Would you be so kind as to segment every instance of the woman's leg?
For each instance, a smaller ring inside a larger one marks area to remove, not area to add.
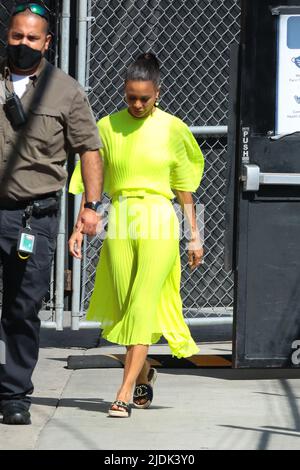
[[[123,383],[124,383],[127,377],[129,370],[132,358],[132,350],[133,346],[128,346],[126,347],[127,351],[125,361],[124,370],[123,379]]]
[[[126,347],[127,351],[125,358],[125,361],[123,373],[123,380],[121,385],[117,393],[117,396],[119,396],[119,394],[127,378],[130,367],[131,362],[132,358],[132,350],[133,346],[128,346]]]
[[[136,385],[145,384],[150,384],[149,379],[149,372],[151,367],[150,362],[146,359],[142,369],[136,380]],[[145,404],[148,400],[148,398],[146,397],[139,398],[135,397],[134,402],[136,404],[141,405]]]
[[[125,362],[125,366],[123,380],[121,387],[118,392],[117,396],[117,400],[123,401],[127,403],[131,400],[135,384],[140,373],[145,364],[148,352],[149,345],[135,345],[127,348],[127,353]],[[113,405],[112,409],[118,409],[117,405]]]
[[[144,364],[139,375],[138,376],[136,382],[137,385],[142,384],[147,384],[149,383],[148,374],[149,376],[149,371],[151,366],[149,361],[146,359]]]
[[[146,359],[142,368],[136,380],[136,384],[143,384],[148,383],[148,376],[150,368],[150,362]],[[125,359],[124,371],[123,376],[123,380],[122,385],[125,382],[128,374],[132,358],[133,346],[128,346],[126,347],[127,351]]]
[[[126,382],[132,360],[132,356],[133,348],[135,346],[126,346],[127,352],[126,354],[124,367],[123,378],[122,384],[120,388],[120,390],[125,382]]]
[[[130,368],[130,367],[132,360],[132,355],[134,346],[127,346],[127,351],[126,355],[125,360],[122,385],[118,391],[118,397],[121,392],[122,388],[126,382]],[[136,385],[143,384],[147,384],[149,383],[148,376],[150,368],[150,364],[148,360],[146,359],[140,372],[136,380]],[[139,400],[139,404],[143,404],[146,400],[144,397]]]

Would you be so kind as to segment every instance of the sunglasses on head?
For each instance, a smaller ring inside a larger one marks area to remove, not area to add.
[[[21,13],[27,10],[28,9],[33,13],[38,15],[44,18],[48,21],[49,21],[50,10],[45,6],[39,5],[41,4],[31,3],[22,3],[24,4],[17,5],[14,9],[12,16],[17,15],[15,14]]]

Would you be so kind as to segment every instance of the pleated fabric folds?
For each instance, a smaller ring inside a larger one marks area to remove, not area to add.
[[[144,196],[121,196],[113,201],[109,217],[107,237],[104,241],[96,273],[95,285],[87,313],[87,320],[101,322],[102,336],[111,342],[124,345],[144,344],[149,345],[157,343],[162,336],[168,341],[172,354],[179,358],[196,354],[199,350],[192,338],[183,317],[180,290],[181,270],[178,239],[179,233],[179,222],[171,202],[163,196],[148,194]]]

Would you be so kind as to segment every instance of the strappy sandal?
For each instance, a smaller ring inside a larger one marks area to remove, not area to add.
[[[131,409],[129,403],[124,402],[120,400],[117,400],[112,403],[110,408],[108,412],[108,415],[112,417],[117,417],[126,418],[130,416],[131,414]],[[114,409],[111,407],[116,406],[122,409]]]
[[[157,373],[156,369],[152,368],[150,368],[148,375],[149,384],[140,384],[135,386],[135,388],[133,396],[133,403],[135,407],[141,409],[145,409],[149,408],[153,400],[153,387],[157,377]],[[142,399],[146,400],[144,403],[140,404],[139,401]]]

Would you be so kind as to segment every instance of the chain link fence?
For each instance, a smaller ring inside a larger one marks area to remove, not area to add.
[[[11,11],[13,6],[14,2],[6,0],[6,1],[1,2],[0,7],[0,50],[2,50],[5,46],[5,41],[6,31],[10,14]]]
[[[88,46],[87,81],[90,101],[97,118],[114,112],[124,106],[123,97],[123,80],[127,66],[139,53],[150,50],[157,55],[161,64],[162,77],[161,104],[163,109],[182,118],[189,125],[227,125],[227,107],[229,64],[229,46],[238,40],[240,27],[239,22],[240,9],[237,0],[122,0],[90,0],[89,17],[93,18],[89,31]]]
[[[151,51],[157,55],[161,65],[162,77],[161,108],[180,117],[190,126],[223,126],[227,124],[229,61],[229,46],[238,41],[240,27],[239,22],[240,8],[237,0],[168,1],[164,0],[132,0],[122,1],[90,0],[88,15],[91,19],[88,35],[87,79],[86,84],[91,104],[97,119],[125,107],[123,99],[123,79],[127,66],[140,52]],[[200,136],[198,140],[206,159],[205,175],[194,202],[205,204],[205,256],[203,265],[191,274],[187,265],[187,256],[182,242],[182,294],[185,317],[191,318],[201,315],[222,314],[233,307],[233,279],[225,270],[223,266],[226,164],[226,138],[212,137],[205,139]],[[85,241],[82,269],[82,292],[80,310],[84,317],[93,288],[96,267],[102,243],[98,238],[90,242]]]
[[[123,99],[123,79],[126,68],[139,53],[151,50],[159,57],[162,73],[161,108],[181,118],[190,126],[223,126],[227,124],[227,107],[230,45],[238,41],[240,8],[237,0],[88,0],[89,25],[88,30],[86,76],[86,87],[93,110],[97,119],[114,112],[125,106]],[[215,136],[209,138],[197,137],[206,159],[205,175],[196,196],[196,203],[205,204],[205,257],[203,266],[191,274],[187,267],[186,254],[182,243],[182,293],[185,316],[191,318],[201,315],[220,314],[231,308],[233,303],[233,279],[223,268],[224,213],[226,158],[226,138]],[[84,317],[94,284],[95,270],[102,242],[96,238],[91,241],[85,241],[84,254],[81,271],[81,291],[80,312]],[[6,0],[0,3],[0,56],[4,50],[6,31],[9,15],[16,1]],[[48,0],[47,4],[56,14],[53,18],[52,30],[58,38],[62,0]],[[43,310],[48,311],[50,321],[55,311],[55,278],[54,269],[48,295]],[[53,43],[49,58],[52,63],[58,63],[58,43]]]

